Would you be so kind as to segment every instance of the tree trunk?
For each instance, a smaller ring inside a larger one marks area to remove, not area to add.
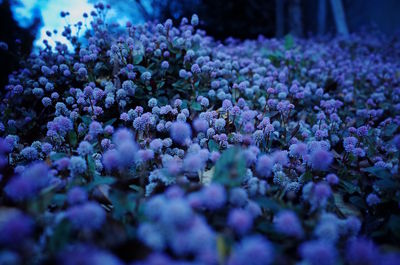
[[[317,31],[318,35],[322,35],[325,33],[326,29],[326,17],[327,11],[326,4],[326,0],[319,0],[318,3],[318,19],[317,23],[318,23],[317,27]]]
[[[290,33],[294,35],[294,36],[301,37],[303,34],[302,15],[302,12],[300,2],[300,0],[291,0],[289,4],[289,11]]]
[[[341,0],[330,0],[331,5],[335,22],[336,26],[337,33],[346,37],[348,37],[349,33],[347,25],[344,11],[343,7],[342,2]]]

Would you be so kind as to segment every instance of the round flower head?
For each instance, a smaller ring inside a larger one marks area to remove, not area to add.
[[[231,253],[228,261],[228,265],[240,265],[244,264],[259,265],[265,265],[272,264],[274,260],[274,252],[271,244],[267,240],[260,236],[252,236],[248,237],[245,237],[234,249]]]
[[[339,183],[339,179],[336,174],[330,173],[332,174],[328,174],[326,177],[327,182],[332,185],[335,185]]]
[[[91,155],[93,153],[93,149],[92,145],[88,142],[86,141],[82,141],[79,145],[78,149],[78,153],[82,156]]]
[[[74,156],[70,158],[69,169],[71,172],[72,176],[76,176],[85,173],[87,167],[85,159],[79,156]]]
[[[102,125],[98,122],[97,121],[93,121],[89,126],[89,134],[93,136],[93,137],[97,137],[97,135],[101,134],[103,131]]]
[[[266,155],[263,155],[258,158],[256,166],[256,171],[260,176],[265,177],[270,177],[272,172],[273,162],[273,161],[270,157]]]
[[[367,197],[366,199],[367,203],[369,206],[373,206],[378,204],[380,203],[380,199],[376,194],[370,193]]]
[[[273,164],[277,163],[283,166],[287,166],[287,165],[289,162],[287,155],[287,151],[277,151],[272,154]]]
[[[225,189],[222,185],[213,183],[208,186],[204,187],[201,191],[201,196],[203,203],[203,205],[207,208],[212,210],[221,208],[225,203],[226,201],[226,193]]]
[[[87,201],[88,196],[86,192],[83,188],[79,187],[75,187],[68,191],[67,198],[67,200],[70,205],[78,204]]]
[[[251,229],[253,222],[253,217],[250,213],[245,210],[241,209],[233,209],[229,214],[227,223],[235,232],[242,235],[249,231]]]
[[[12,208],[0,208],[0,245],[3,245],[3,247],[9,247],[14,245],[16,246],[26,240],[32,234],[34,226],[34,221],[23,213],[16,209]]]
[[[89,229],[89,230],[102,228],[101,227],[104,222],[106,218],[106,213],[104,209],[97,203],[93,202],[89,202],[79,205],[73,206],[67,210],[67,216],[74,228],[79,229]]]
[[[230,195],[229,202],[233,205],[237,207],[241,207],[246,205],[248,201],[248,195],[246,191],[242,188],[235,188],[230,191]]]
[[[183,145],[186,141],[186,140],[190,139],[191,135],[191,130],[190,126],[186,123],[177,121],[177,122],[172,123],[170,130],[170,134],[173,141],[181,145]]]
[[[204,119],[197,118],[199,119],[194,120],[193,125],[194,129],[198,132],[206,132],[209,127],[209,126],[208,122]]]
[[[333,245],[325,241],[309,241],[302,244],[299,249],[300,254],[303,259],[311,265],[332,265],[336,264],[337,256],[337,252]]]
[[[21,155],[26,159],[32,161],[36,159],[38,155],[38,154],[37,150],[33,147],[28,147],[24,148],[21,152]]]
[[[329,167],[333,161],[333,155],[328,151],[322,149],[318,149],[312,153],[310,158],[311,166],[314,170],[322,171],[326,171]]]
[[[43,162],[36,162],[25,168],[23,172],[18,176],[14,176],[7,184],[4,189],[6,194],[12,199],[16,201],[24,200],[31,198],[37,194],[40,190],[49,185],[51,175],[48,166]]]
[[[274,218],[274,226],[276,230],[280,233],[290,236],[293,236],[298,238],[302,237],[304,232],[303,231],[301,224],[295,213],[291,211],[286,210],[279,212]]]
[[[373,242],[367,239],[363,238],[350,239],[347,245],[346,260],[349,264],[353,265],[370,264],[379,264],[380,256],[379,251]]]

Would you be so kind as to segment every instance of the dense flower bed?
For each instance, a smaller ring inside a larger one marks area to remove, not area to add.
[[[75,25],[68,25],[62,33],[73,45],[73,51],[62,43],[40,50],[22,62],[23,68],[11,75],[0,105],[1,116],[0,165],[1,169],[0,246],[0,264],[227,264],[231,265],[292,264],[328,265],[341,264],[399,264],[400,210],[399,138],[400,112],[400,41],[376,35],[353,35],[348,39],[304,40],[287,37],[283,40],[267,39],[217,42],[195,27],[199,22],[197,15],[175,27],[170,19],[161,24],[149,23],[139,26],[128,24],[124,28],[106,24],[107,7],[99,3],[93,12]],[[72,36],[71,27],[78,27],[83,37]]]

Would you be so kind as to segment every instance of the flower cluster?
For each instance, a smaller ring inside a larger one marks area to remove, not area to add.
[[[11,74],[0,103],[0,264],[132,264],[351,264],[399,264],[398,243],[400,239],[400,40],[370,33],[327,39],[271,39],[215,41],[198,27],[199,19],[195,14],[175,27],[171,21],[121,26],[107,23],[106,14],[110,7],[99,3],[91,14],[84,14],[84,22],[66,26],[62,34],[74,48],[58,42],[53,48],[46,40],[43,48],[24,59],[19,70]],[[73,35],[71,27],[83,28],[87,28],[83,37]]]

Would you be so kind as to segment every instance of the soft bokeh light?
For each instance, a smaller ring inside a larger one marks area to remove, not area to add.
[[[89,13],[93,8],[93,4],[85,0],[21,0],[21,5],[15,6],[13,11],[19,23],[23,26],[27,26],[32,22],[34,11],[40,12],[42,19],[43,25],[38,33],[37,39],[34,44],[36,46],[43,46],[43,40],[47,39],[50,45],[54,46],[56,41],[65,42],[65,38],[61,34],[65,25],[69,23],[73,25],[79,21],[83,21],[83,12]],[[114,18],[115,21],[119,23],[124,23],[129,19],[124,15],[118,14],[113,10],[111,9],[107,16]],[[71,14],[65,18],[60,17],[60,11],[67,11]],[[52,31],[57,30],[58,34],[53,34],[51,38],[46,35],[46,31]],[[75,32],[75,28],[71,27],[72,31]]]

